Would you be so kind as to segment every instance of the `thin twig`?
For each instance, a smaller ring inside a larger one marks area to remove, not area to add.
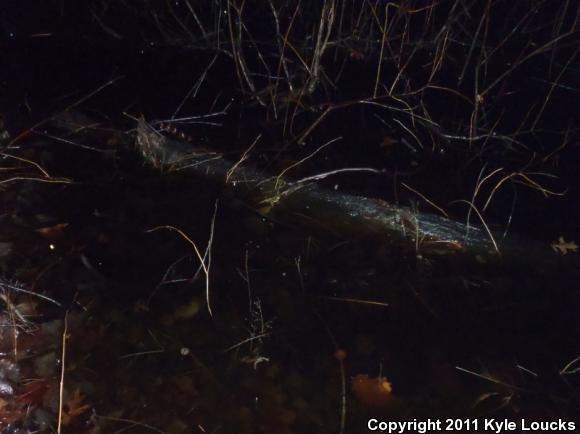
[[[199,260],[205,275],[206,287],[206,300],[207,306],[210,316],[213,316],[210,301],[210,283],[211,253],[211,248],[213,240],[216,215],[217,215],[218,201],[216,200],[214,207],[214,212],[210,226],[210,235],[205,253],[203,256],[196,243],[181,230],[173,226],[169,225],[158,226],[146,231],[149,233],[162,229],[167,229],[174,230],[192,246]]]
[[[246,149],[238,161],[227,171],[226,178],[225,182],[228,183],[230,178],[238,167],[245,161],[247,160],[249,154],[261,138],[261,134],[256,137],[256,138],[252,144]]]
[[[493,236],[493,235],[478,209],[475,206],[472,202],[464,200],[458,200],[453,202],[459,202],[468,204],[476,213],[480,219],[481,222],[489,236],[492,243],[496,252],[499,254],[501,254],[499,250],[498,246]]]
[[[2,281],[1,283],[0,281],[0,287],[4,287],[10,289],[14,291],[23,293],[37,297],[50,302],[58,306],[62,306],[61,303],[60,303],[53,299],[44,295],[31,291],[25,289],[15,285],[7,283]]]
[[[275,189],[277,189],[280,182],[283,176],[289,171],[313,157],[321,151],[330,145],[337,141],[342,139],[342,136],[340,136],[330,140],[305,157],[293,164],[282,170],[276,178]]]
[[[165,434],[165,431],[163,431],[153,426],[140,422],[128,419],[122,418],[113,417],[109,416],[105,416],[97,415],[96,417],[100,419],[116,422],[130,423],[132,425],[129,427],[137,426],[142,427],[160,434]],[[118,434],[121,431],[117,431]]]
[[[58,417],[57,434],[61,434],[64,399],[63,395],[64,393],[65,364],[66,358],[66,345],[68,329],[68,309],[65,313],[63,330],[62,337],[61,365],[60,381],[59,386],[59,402]]]
[[[438,206],[430,200],[427,197],[416,190],[409,186],[405,183],[403,181],[402,185],[409,190],[416,194],[444,215],[445,217],[449,218],[449,216],[445,210]]]

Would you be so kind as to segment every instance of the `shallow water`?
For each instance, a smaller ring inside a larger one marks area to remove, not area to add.
[[[209,237],[214,203],[220,192],[201,183],[194,193],[181,180],[142,165],[137,158],[120,160],[85,150],[50,150],[43,145],[36,156],[56,163],[77,154],[75,167],[67,166],[75,184],[16,183],[2,193],[9,212],[3,214],[2,239],[12,247],[2,262],[4,269],[27,290],[47,295],[63,306],[8,288],[3,293],[15,312],[22,310],[31,324],[11,340],[12,327],[5,329],[3,364],[17,355],[17,364],[2,368],[6,399],[16,398],[5,417],[14,426],[55,428],[58,411],[64,320],[67,326],[63,397],[66,428],[70,432],[243,432],[339,432],[342,419],[348,432],[363,432],[368,417],[401,419],[453,416],[466,418],[491,414],[507,417],[573,417],[575,403],[570,394],[570,379],[557,373],[574,355],[575,292],[571,276],[544,276],[529,270],[507,270],[504,275],[490,275],[484,268],[466,269],[447,261],[439,262],[396,251],[376,239],[343,239],[269,221],[231,197],[219,197],[212,248],[209,295],[213,316],[209,316],[204,275],[192,245],[173,230],[151,230],[164,224],[178,228],[203,250]],[[6,324],[20,323],[6,308]],[[36,409],[21,417],[23,406]],[[393,388],[382,388],[379,377]]]
[[[545,168],[562,176],[545,182],[569,187],[568,196],[546,198],[538,191],[516,184],[499,188],[485,216],[492,230],[517,235],[522,242],[522,260],[509,260],[500,265],[422,255],[419,247],[400,249],[378,235],[322,221],[294,224],[297,219],[278,219],[214,182],[156,170],[142,160],[129,132],[141,114],[151,121],[170,117],[205,67],[213,60],[213,53],[146,44],[142,34],[113,43],[92,27],[78,39],[80,22],[50,21],[55,37],[17,35],[4,42],[11,64],[0,72],[7,101],[0,126],[14,138],[33,125],[39,125],[2,151],[21,158],[1,157],[0,169],[0,432],[14,434],[61,431],[65,433],[367,433],[367,419],[396,420],[459,418],[573,420],[578,414],[578,269],[572,243],[566,257],[549,246],[562,235],[568,243],[578,239],[577,154],[571,146],[563,146],[559,166]],[[338,135],[344,138],[290,171],[289,178],[295,180],[343,167],[372,167],[382,175],[347,174],[319,181],[321,198],[355,195],[423,212],[435,209],[401,184],[405,182],[450,213],[453,227],[463,227],[468,207],[458,201],[471,199],[482,169],[502,166],[515,171],[527,166],[508,149],[495,146],[483,156],[462,143],[444,142],[440,149],[420,149],[410,134],[384,127],[390,113],[356,106],[332,113],[303,145],[286,139],[282,120],[266,116],[248,94],[240,93],[227,56],[221,56],[194,100],[186,100],[182,112],[197,115],[227,108],[227,113],[210,119],[217,125],[195,124],[184,126],[194,145],[213,148],[235,161],[256,142],[248,161],[259,173],[278,174]],[[346,86],[334,90],[337,101],[358,97],[358,85],[374,81],[375,69],[366,61],[345,66]],[[46,120],[76,103],[67,115],[99,124],[70,136]],[[541,58],[519,77],[526,91],[515,108],[536,96],[529,85],[532,75],[547,68],[549,59]],[[324,109],[314,95],[310,107],[297,117],[294,133],[313,124]],[[528,244],[548,253],[556,265],[526,259]],[[442,111],[455,118],[448,99],[425,98],[432,112]],[[564,113],[556,103],[546,122],[555,129],[564,129]],[[209,287],[195,247],[202,257],[212,238]],[[506,124],[518,125],[521,113],[506,101]],[[567,101],[569,96],[556,89],[553,101]],[[1,27],[13,29],[17,13]],[[49,184],[43,170],[60,181]]]

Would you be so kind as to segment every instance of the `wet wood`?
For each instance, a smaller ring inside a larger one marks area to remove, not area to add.
[[[457,256],[468,257],[474,261],[483,264],[501,261],[508,255],[512,261],[516,256],[524,254],[528,257],[559,259],[547,246],[519,246],[519,241],[498,242],[500,237],[480,227],[465,224],[437,215],[417,212],[405,207],[395,206],[382,200],[341,193],[323,188],[315,180],[311,182],[295,182],[275,176],[263,175],[246,162],[238,163],[226,159],[220,154],[166,137],[141,120],[137,129],[137,145],[143,156],[150,164],[169,174],[180,174],[197,182],[210,181],[232,192],[258,211],[278,221],[308,226],[317,230],[321,229],[348,236],[369,236],[389,244],[398,249],[429,257]]]

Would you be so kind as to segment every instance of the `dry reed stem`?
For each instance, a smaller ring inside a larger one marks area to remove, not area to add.
[[[64,402],[64,383],[65,379],[66,357],[66,344],[68,337],[68,309],[65,313],[62,337],[61,364],[61,368],[59,386],[59,400],[58,415],[57,434],[61,434]]]

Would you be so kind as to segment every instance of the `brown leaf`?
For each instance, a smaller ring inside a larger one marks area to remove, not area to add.
[[[62,414],[62,424],[65,426],[69,425],[73,419],[80,415],[90,408],[90,405],[81,405],[84,398],[79,389],[77,388],[73,393],[71,397],[67,400],[64,406],[64,410]]]
[[[578,245],[574,241],[566,242],[561,235],[558,240],[550,245],[555,252],[558,252],[565,256],[568,253],[574,253],[578,252]]]
[[[64,233],[64,229],[70,224],[68,223],[62,223],[51,226],[37,229],[36,228],[36,232],[40,234],[44,238],[50,240],[56,240],[62,238]]]
[[[400,141],[390,136],[386,135],[383,139],[381,145],[381,147],[387,148],[399,142]]]
[[[353,392],[360,402],[370,407],[383,407],[391,403],[392,387],[385,377],[374,378],[370,378],[365,374],[357,374],[351,381]]]

